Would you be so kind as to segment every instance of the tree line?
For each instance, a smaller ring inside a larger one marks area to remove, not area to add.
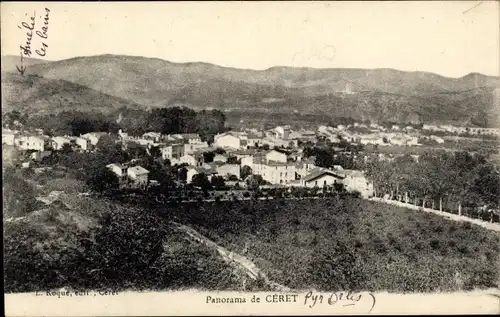
[[[42,129],[46,135],[66,135],[77,136],[91,132],[108,132],[117,133],[119,129],[126,131],[129,135],[138,136],[151,131],[159,132],[163,134],[192,133],[197,133],[206,141],[213,141],[214,135],[225,131],[226,116],[220,110],[207,110],[197,111],[184,107],[166,107],[149,110],[122,108],[110,114],[105,114],[98,112],[66,111],[55,113],[31,116],[15,110],[5,114],[1,120],[4,127],[18,128],[20,124],[24,127]]]
[[[397,192],[402,193],[407,192],[413,197],[417,197],[434,201],[441,199],[451,202],[460,203],[464,206],[477,207],[486,205],[492,208],[498,208],[500,199],[500,174],[494,165],[486,160],[484,156],[477,154],[473,155],[467,152],[449,152],[441,151],[432,153],[428,152],[420,156],[417,163],[410,155],[396,158],[393,162],[383,161],[373,161],[366,163],[365,168],[368,176],[374,181],[375,189],[379,192],[384,193]]]

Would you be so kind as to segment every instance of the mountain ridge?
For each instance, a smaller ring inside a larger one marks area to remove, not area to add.
[[[316,113],[357,118],[369,118],[375,120],[441,122],[451,121],[460,124],[467,124],[479,117],[485,125],[497,124],[500,118],[500,99],[497,90],[500,86],[500,77],[471,73],[459,78],[451,78],[428,72],[410,72],[384,68],[379,69],[341,68],[322,69],[275,66],[265,70],[248,70],[225,67],[203,62],[177,63],[149,57],[105,54],[35,64],[28,67],[26,73],[53,80],[61,80],[82,86],[148,108],[177,105],[198,109],[212,108],[226,111],[258,109],[269,112],[298,112],[307,114]]]

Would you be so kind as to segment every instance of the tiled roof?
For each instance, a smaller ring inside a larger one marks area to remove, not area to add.
[[[308,182],[320,177],[325,174],[333,176],[337,178],[344,179],[342,178],[346,178],[338,172],[322,168],[317,168],[313,170],[308,175],[303,178],[304,182]]]
[[[142,167],[137,165],[138,166],[130,167],[129,170],[132,170],[136,175],[140,175],[147,174],[150,172],[148,170]]]

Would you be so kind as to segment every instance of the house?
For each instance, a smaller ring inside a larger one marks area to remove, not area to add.
[[[90,132],[92,133],[87,133],[79,136],[86,139],[87,139],[90,141],[91,145],[96,146],[99,141],[99,139],[103,136],[108,135],[108,133],[104,132]]]
[[[183,145],[185,154],[191,154],[197,151],[204,149],[208,149],[209,147],[207,142],[202,142],[198,143],[184,143]]]
[[[48,140],[42,136],[30,135],[31,136],[22,135],[24,136],[16,137],[15,140],[15,144],[19,149],[23,150],[27,150],[44,151],[49,145]]]
[[[259,147],[263,145],[263,139],[262,135],[253,133],[249,133],[247,136],[247,147]]]
[[[245,156],[240,159],[240,165],[241,167],[245,166],[249,166],[251,169],[253,165],[254,156]]]
[[[161,138],[161,133],[155,132],[146,132],[148,133],[144,133],[142,136],[143,139],[148,140],[155,142],[159,142]]]
[[[64,146],[66,144],[70,145],[72,140],[70,138],[61,136],[57,136],[52,138],[52,148],[55,150],[61,150]]]
[[[203,143],[199,134],[186,133],[184,134],[174,134],[170,136],[176,138],[184,141],[188,144],[199,144]]]
[[[287,155],[281,152],[274,150],[270,150],[265,156],[267,162],[271,162],[271,161],[275,162],[279,162],[286,163],[287,161]]]
[[[162,157],[162,159],[166,160],[167,159],[171,161],[175,160],[179,160],[185,153],[184,150],[184,145],[182,144],[164,144],[159,147]]]
[[[288,140],[291,131],[289,126],[278,126],[274,129],[276,137],[280,139]]]
[[[228,160],[228,155],[224,154],[216,154],[213,159],[214,162],[227,162]]]
[[[315,157],[308,157],[310,158],[305,158],[295,163],[296,175],[295,179],[301,179],[308,175],[312,170],[316,168],[315,163]]]
[[[354,192],[356,191],[360,193],[363,198],[368,198],[373,196],[374,192],[373,183],[369,182],[361,171],[353,170],[342,170],[341,173],[344,174],[344,180],[343,182],[346,190],[350,192]]]
[[[390,145],[384,141],[384,138],[377,135],[364,135],[359,139],[359,143],[363,144],[364,145],[368,144],[381,145]]]
[[[53,153],[50,151],[38,151],[31,153],[31,156],[30,156],[32,160],[39,161],[46,157],[50,156]]]
[[[255,156],[253,160],[251,168],[254,175],[261,175],[263,179],[273,184],[285,184],[294,181],[296,176],[296,168],[295,163],[288,163],[278,162],[272,161],[268,162],[265,157],[259,156]]]
[[[194,155],[185,154],[179,158],[179,164],[183,164],[184,163],[193,166],[197,166],[197,160]]]
[[[288,140],[271,137],[267,137],[262,140],[262,144],[266,144],[270,146],[268,147],[297,147],[298,145],[298,140]]]
[[[223,176],[227,178],[229,178],[225,176],[235,175],[239,180],[240,178],[240,165],[236,164],[225,164],[216,168],[217,174]]]
[[[120,184],[122,184],[126,182],[127,178],[127,167],[123,165],[114,163],[105,166],[109,169],[116,175],[118,179]]]
[[[435,141],[436,143],[441,144],[445,142],[446,141],[442,138],[434,135],[432,135],[431,134],[430,139]]]
[[[3,130],[2,131],[2,145],[14,145],[15,143],[15,133],[11,131]]]
[[[241,146],[241,142],[239,137],[229,133],[222,133],[224,134],[219,134],[214,137],[214,146],[217,147],[223,148],[227,147],[235,149],[239,149]]]
[[[85,138],[80,137],[76,137],[78,138],[75,138],[75,143],[81,150],[85,151],[89,151],[91,148],[91,144],[90,140]]]
[[[343,179],[344,181],[345,176],[337,171],[327,169],[323,168],[316,168],[311,171],[308,175],[301,179],[301,186],[310,187],[314,187],[333,186],[336,184],[343,184]]]
[[[212,167],[207,166],[203,167],[198,167],[190,166],[188,167],[187,168],[186,181],[187,183],[191,183],[194,176],[198,174],[203,174],[202,173],[206,175],[209,181],[211,181],[212,177],[218,174],[217,173]]]
[[[146,169],[142,167],[137,165],[138,166],[131,167],[127,169],[127,174],[128,176],[135,184],[140,185],[147,185],[148,183],[148,179],[149,171]]]

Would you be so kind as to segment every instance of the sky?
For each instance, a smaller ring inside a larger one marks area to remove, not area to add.
[[[119,54],[160,58],[174,62],[206,62],[229,67],[256,69],[264,69],[275,66],[290,66],[324,68],[390,68],[412,71],[428,71],[451,77],[460,77],[472,72],[495,76],[500,76],[500,21],[499,2],[492,1],[361,2],[178,2],[153,2],[129,3],[125,2],[59,3],[1,2],[1,55],[20,55],[20,46],[26,43],[26,29],[21,25],[28,22],[36,10],[35,29],[42,32],[46,13],[45,6],[49,9],[47,39],[35,35],[31,42],[32,56],[52,60],[59,60],[79,56],[106,54]],[[44,58],[36,55],[35,50],[40,48],[47,45]]]

